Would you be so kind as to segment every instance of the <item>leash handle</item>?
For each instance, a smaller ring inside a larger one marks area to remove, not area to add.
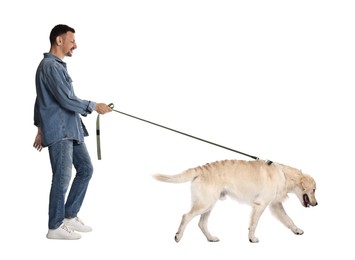
[[[100,114],[98,114],[96,121],[96,133],[97,149],[97,154],[98,160],[101,160],[101,149],[100,132]],[[114,108],[114,104],[112,103],[108,104],[108,106],[112,109]]]
[[[97,154],[98,160],[101,160],[101,150],[100,133],[100,114],[98,114],[96,121],[96,132],[97,148]]]

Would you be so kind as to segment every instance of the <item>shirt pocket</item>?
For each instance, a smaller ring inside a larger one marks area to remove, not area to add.
[[[73,81],[69,74],[68,73],[64,73],[64,76],[67,82],[71,84]]]

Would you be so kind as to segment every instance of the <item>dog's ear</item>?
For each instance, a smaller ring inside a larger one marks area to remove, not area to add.
[[[304,192],[306,190],[313,186],[314,181],[313,180],[309,175],[303,174],[301,178],[301,185],[303,189]]]
[[[306,190],[307,184],[305,180],[305,178],[306,177],[302,176],[301,181],[301,186],[304,192]]]

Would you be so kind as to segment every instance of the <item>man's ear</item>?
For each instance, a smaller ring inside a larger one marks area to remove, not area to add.
[[[56,39],[56,43],[59,47],[60,46],[63,44],[63,37],[61,36],[57,36]]]

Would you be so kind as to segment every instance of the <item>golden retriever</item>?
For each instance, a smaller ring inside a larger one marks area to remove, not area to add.
[[[297,227],[285,211],[282,203],[287,197],[287,193],[294,193],[298,198],[304,207],[314,206],[318,205],[315,196],[316,184],[314,180],[310,175],[304,174],[299,170],[292,167],[269,161],[257,160],[253,161],[235,160],[223,160],[188,169],[180,174],[173,175],[156,174],[152,176],[159,181],[174,183],[181,183],[191,181],[191,192],[192,206],[190,211],[183,215],[181,223],[175,236],[175,241],[179,242],[188,223],[197,215],[201,215],[198,225],[209,242],[219,242],[218,238],[210,234],[207,227],[208,220],[210,213],[218,199],[224,199],[227,195],[242,203],[247,203],[252,207],[252,211],[250,219],[248,237],[250,242],[255,243],[260,241],[255,235],[255,231],[260,217],[264,211],[268,206],[275,217],[295,234],[299,235],[303,234],[303,230]]]

